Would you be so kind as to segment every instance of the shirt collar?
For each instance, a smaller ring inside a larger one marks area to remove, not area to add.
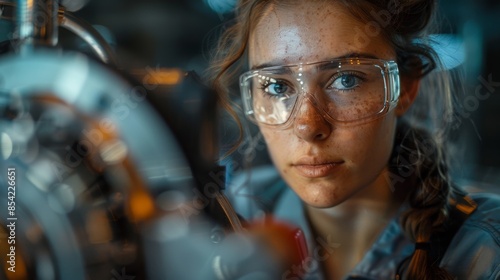
[[[347,279],[393,279],[395,275],[398,265],[405,259],[413,253],[414,245],[404,234],[398,220],[402,212],[408,208],[408,204],[403,204],[395,215],[390,221],[369,250],[358,264],[349,274]],[[311,247],[316,243],[309,224],[306,217],[303,203],[300,199],[292,190],[288,188],[277,202],[274,213],[276,218],[293,224],[301,228],[305,236],[311,258],[309,267],[313,268],[318,266],[317,254],[313,251],[317,248]],[[320,269],[309,269],[306,279],[324,279]],[[331,247],[335,244],[327,244]]]

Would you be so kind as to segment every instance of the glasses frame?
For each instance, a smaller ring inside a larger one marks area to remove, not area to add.
[[[359,119],[346,121],[342,120],[337,120],[332,117],[326,112],[322,115],[332,123],[339,124],[346,124],[361,123],[378,118],[386,114],[396,106],[398,102],[400,94],[400,81],[398,65],[394,60],[386,60],[371,58],[342,58],[325,61],[307,63],[293,64],[278,66],[265,67],[248,71],[240,75],[239,80],[240,91],[245,115],[249,120],[256,124],[264,124],[268,126],[286,126],[294,119],[298,106],[302,102],[298,99],[305,99],[298,96],[288,118],[284,123],[278,124],[270,124],[258,121],[255,116],[252,103],[252,96],[251,89],[247,81],[252,78],[259,75],[263,72],[277,70],[286,67],[306,67],[315,66],[323,64],[336,63],[340,65],[355,65],[357,64],[372,65],[379,68],[383,76],[385,100],[383,108],[378,112],[373,115],[367,116]],[[303,95],[303,92],[298,93]]]

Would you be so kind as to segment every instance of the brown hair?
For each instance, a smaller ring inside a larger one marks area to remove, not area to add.
[[[416,103],[400,122],[404,124],[399,126],[391,160],[388,166],[393,174],[402,174],[401,168],[412,169],[411,176],[405,177],[406,182],[413,182],[414,186],[409,195],[409,203],[411,207],[401,218],[401,225],[408,237],[416,243],[428,243],[432,236],[440,231],[448,217],[448,198],[451,187],[449,182],[447,164],[444,155],[442,142],[447,130],[446,120],[442,118],[451,115],[453,111],[450,90],[446,86],[446,76],[427,75],[440,63],[438,57],[430,46],[426,36],[435,11],[436,1],[430,0],[335,0],[344,6],[356,17],[367,23],[374,24],[393,46],[396,52],[398,65],[402,76],[422,80],[423,85]],[[234,87],[235,76],[245,64],[247,48],[250,33],[258,22],[263,12],[269,5],[286,2],[291,0],[239,0],[233,24],[225,30],[213,56],[211,71],[213,86],[218,93],[223,107],[234,117],[240,129],[239,143],[242,138],[242,127],[231,102],[230,92],[240,92]],[[448,272],[438,267],[439,263],[432,263],[427,250],[418,249],[413,253],[404,279],[452,279]],[[431,91],[426,85],[439,83],[445,85]],[[434,108],[434,115],[429,113],[431,104]],[[432,97],[425,93],[433,93]]]

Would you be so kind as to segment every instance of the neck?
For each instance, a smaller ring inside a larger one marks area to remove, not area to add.
[[[330,208],[315,208],[310,206],[306,206],[306,213],[314,233],[319,237],[326,238],[331,241],[340,245],[334,253],[331,261],[336,262],[336,265],[328,265],[329,268],[336,267],[339,274],[339,266],[349,272],[358,263],[375,241],[378,236],[392,218],[404,200],[406,188],[393,189],[387,179],[388,174],[388,170],[384,170],[373,183],[340,204]]]

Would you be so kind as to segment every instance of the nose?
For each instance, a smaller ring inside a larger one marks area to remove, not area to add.
[[[306,141],[311,142],[316,141],[320,141],[328,138],[332,131],[332,126],[324,117],[321,112],[318,108],[317,104],[317,100],[310,99],[309,97],[306,97],[300,105],[299,111],[297,111],[293,125],[294,133],[300,138]]]

